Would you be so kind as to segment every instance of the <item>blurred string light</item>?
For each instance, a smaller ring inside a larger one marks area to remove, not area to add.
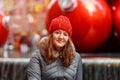
[[[15,4],[14,0],[4,0],[4,6],[3,10],[5,11],[6,15],[9,15],[9,12],[13,9]]]
[[[34,9],[36,13],[37,12],[42,12],[43,7],[42,4],[36,4]]]
[[[4,8],[2,7],[5,5],[3,4],[4,0],[0,0],[0,9]]]

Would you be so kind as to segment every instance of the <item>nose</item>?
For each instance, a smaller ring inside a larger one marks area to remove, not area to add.
[[[61,33],[59,36],[59,38],[63,38],[65,36]]]

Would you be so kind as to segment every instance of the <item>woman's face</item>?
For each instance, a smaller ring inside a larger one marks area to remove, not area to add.
[[[53,44],[57,50],[61,50],[63,46],[64,47],[65,46],[68,40],[69,36],[67,32],[63,30],[59,29],[57,31],[56,29],[53,33]]]

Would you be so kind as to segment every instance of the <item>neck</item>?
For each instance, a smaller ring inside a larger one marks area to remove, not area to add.
[[[62,48],[56,47],[56,49],[59,53],[62,49]]]
[[[64,48],[62,47],[58,47],[54,46],[55,51],[59,52]]]

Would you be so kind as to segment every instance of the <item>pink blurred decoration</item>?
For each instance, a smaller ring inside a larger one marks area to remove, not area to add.
[[[62,11],[58,3],[59,0],[50,0],[53,2],[49,4],[48,11],[46,17],[46,27],[48,30],[50,23],[51,19],[55,18],[57,16],[62,15],[60,14],[67,16],[70,20],[73,27],[73,32],[72,39],[75,45],[77,51],[82,52],[90,52],[101,46],[108,38],[111,30],[112,24],[112,19],[111,12],[108,5],[107,4],[104,0],[77,0],[77,6],[74,10],[69,12],[70,11]]]

